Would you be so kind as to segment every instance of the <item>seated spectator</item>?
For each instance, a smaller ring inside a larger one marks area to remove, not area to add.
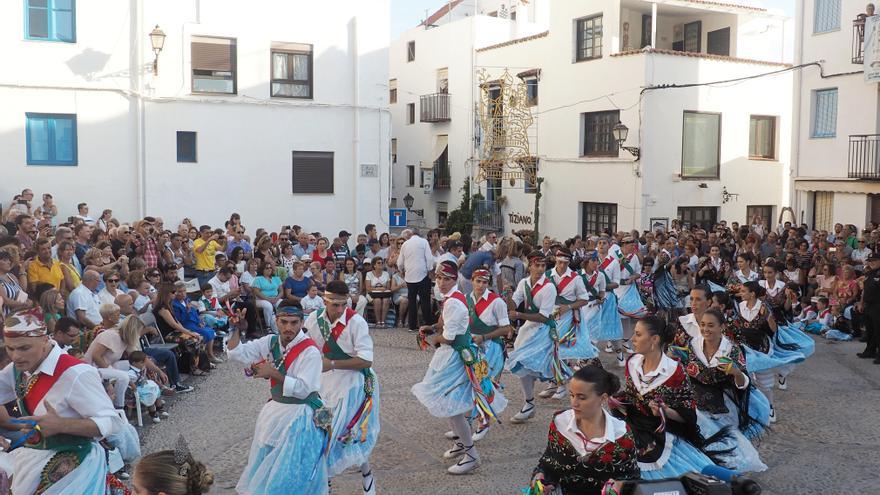
[[[74,254],[75,250],[73,242],[64,240],[57,247],[57,258],[64,273],[64,283],[62,289],[62,294],[69,295],[81,282],[81,270],[78,259]]]
[[[93,329],[99,325],[101,321],[101,316],[99,310],[101,301],[97,293],[97,289],[100,282],[100,274],[96,271],[92,270],[88,270],[83,274],[82,283],[69,296],[67,304],[67,315],[75,319],[88,329]]]
[[[372,270],[366,273],[366,287],[367,293],[372,300],[375,319],[377,328],[386,328],[386,318],[390,305],[392,293],[391,288],[390,274],[384,270],[384,261],[381,257],[377,257],[372,260]]]
[[[300,300],[300,304],[303,310],[303,314],[307,316],[316,310],[325,308],[323,297],[319,295],[317,286],[311,285],[308,289],[307,295]]]
[[[52,337],[64,352],[74,355],[82,355],[90,343],[83,345],[84,335],[80,323],[73,319],[68,317],[62,317],[54,323],[51,333]]]
[[[175,283],[174,287],[175,291],[172,303],[172,309],[175,318],[184,328],[201,336],[205,346],[205,350],[210,366],[222,362],[221,360],[214,356],[213,344],[216,334],[212,329],[206,327],[199,316],[198,305],[190,300],[187,295],[186,284],[181,281]]]
[[[308,289],[313,283],[310,278],[304,277],[304,271],[305,265],[299,261],[293,263],[293,270],[289,277],[284,281],[283,290],[283,298],[294,303],[298,303],[301,299],[307,295]]]
[[[312,285],[317,286],[319,295],[323,295],[324,290],[328,282],[334,280],[333,275],[328,275],[328,273],[323,270],[321,264],[318,262],[312,262],[309,266],[309,270],[305,273],[311,281]],[[325,266],[330,265],[335,266],[335,261],[331,259],[327,261]],[[329,272],[333,273],[334,269]]]
[[[302,256],[307,255],[311,257],[312,253],[315,249],[315,247],[309,243],[309,238],[308,233],[300,232],[297,237],[298,243],[293,246],[293,254],[298,258],[302,258]]]
[[[116,380],[116,390],[114,405],[118,408],[125,408],[125,392],[129,384],[129,377],[127,371],[115,368],[116,363],[121,360],[126,351],[126,346],[120,334],[120,330],[117,326],[119,322],[120,314],[119,307],[114,304],[107,304],[101,306],[101,313],[104,318],[105,329],[98,333],[84,354],[83,359],[86,363],[94,365],[98,370],[103,380]],[[127,363],[123,363],[123,367],[127,368]]]
[[[223,311],[219,301],[213,294],[213,287],[209,284],[205,284],[201,289],[202,296],[197,302],[200,317],[205,326],[215,329],[218,334],[225,335],[224,329],[228,327],[228,318]]]
[[[65,273],[62,269],[60,262],[52,258],[51,251],[51,244],[48,238],[41,238],[36,241],[35,245],[37,254],[36,258],[29,262],[27,269],[28,280],[30,285],[29,289],[32,293],[37,283],[46,283],[51,285],[57,289],[61,289],[65,277]]]
[[[393,274],[391,281],[392,303],[398,307],[395,313],[395,320],[394,327],[397,328],[403,326],[402,316],[407,314],[408,304],[408,287],[406,282],[399,271]]]
[[[173,311],[173,302],[176,292],[175,284],[163,283],[159,287],[153,311],[159,330],[166,342],[172,342],[180,344],[181,354],[185,357],[190,373],[194,376],[204,376],[207,371],[199,368],[200,360],[200,355],[204,347],[203,339],[201,335],[184,327],[176,318]],[[209,368],[208,363],[204,363],[204,368]],[[181,288],[185,296],[185,286]]]
[[[161,389],[155,381],[148,379],[146,363],[148,359],[146,354],[141,351],[134,351],[128,356],[129,368],[128,370],[130,382],[135,387],[133,393],[137,394],[141,405],[147,407],[148,412],[154,423],[160,423],[162,418],[168,418],[168,413],[164,411],[164,401],[160,399],[161,393]],[[128,409],[135,408],[137,403],[133,398],[126,403]]]
[[[125,292],[119,289],[121,279],[119,273],[114,271],[111,271],[104,274],[104,279],[105,285],[103,289],[97,293],[102,304],[106,304],[115,303],[116,298],[121,295],[125,294]]]
[[[58,289],[53,288],[43,292],[40,297],[40,306],[42,310],[49,335],[54,333],[54,328],[58,320],[62,318],[65,313],[65,301]]]
[[[349,290],[350,306],[356,310],[359,314],[363,315],[363,311],[367,304],[366,298],[363,295],[363,276],[359,269],[356,261],[352,258],[347,258],[344,263],[343,270],[339,273],[338,278],[346,284]]]
[[[22,289],[20,285],[20,280],[13,272],[13,268],[16,264],[11,250],[0,250],[0,296],[3,302],[4,318],[8,315],[16,311],[27,309],[33,306],[33,302],[29,300],[27,292]]]
[[[315,261],[320,262],[322,266],[329,260],[335,259],[334,254],[329,248],[329,241],[326,237],[322,237],[317,240],[317,244],[315,250],[312,251],[312,260]]]
[[[293,246],[289,243],[284,243],[280,245],[280,252],[279,261],[281,266],[285,267],[288,273],[292,273],[294,263],[299,260],[293,253]]]
[[[260,275],[255,278],[251,285],[251,291],[254,298],[256,307],[263,312],[265,322],[268,324],[273,333],[277,333],[274,314],[274,308],[282,298],[280,291],[282,284],[280,278],[275,275],[275,266],[270,262],[263,262],[260,266]]]

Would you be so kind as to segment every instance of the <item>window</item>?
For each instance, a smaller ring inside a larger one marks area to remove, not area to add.
[[[538,103],[538,79],[535,77],[525,79],[526,89],[526,98],[528,106],[536,106]]]
[[[437,201],[437,222],[439,227],[445,226],[448,219],[448,202]]]
[[[409,41],[407,44],[407,62],[412,62],[415,60],[416,48],[415,41]]]
[[[334,152],[292,151],[292,190],[293,194],[304,193],[334,193]]]
[[[718,207],[678,207],[678,217],[681,222],[688,226],[698,226],[702,229],[707,230],[712,230],[717,222],[717,217]]]
[[[493,11],[488,14],[489,17],[498,17],[498,11],[496,10],[497,11]]]
[[[535,194],[537,191],[536,177],[537,179],[537,169],[538,157],[528,157],[530,158],[521,162],[524,173],[524,193],[529,194]]]
[[[193,163],[197,162],[197,133],[190,131],[177,131],[177,162],[182,163]]]
[[[517,12],[514,8],[510,13],[510,19],[515,21],[517,18]]]
[[[721,115],[716,113],[706,113],[685,111],[683,121],[682,150],[682,169],[681,174],[683,178],[706,179],[719,179],[719,174],[721,127]]]
[[[730,27],[708,32],[707,35],[707,53],[716,55],[729,56],[730,52]]]
[[[814,6],[815,10],[814,15],[814,26],[813,33],[823,33],[840,29],[841,0],[816,0]]]
[[[598,15],[582,19],[576,20],[576,36],[575,59],[577,62],[599,58],[602,56],[602,15]]]
[[[599,234],[607,230],[610,234],[617,231],[617,204],[609,203],[599,203],[585,202],[581,203],[582,217],[582,237],[586,238],[588,236]]]
[[[405,168],[407,168],[407,186],[410,187],[414,187],[415,183],[415,166],[413,165],[409,165]]]
[[[701,52],[701,27],[702,29],[701,21],[697,21],[695,22],[684,24],[684,36],[683,51],[697,53]]]
[[[424,188],[425,184],[426,174],[426,170],[421,168],[420,167],[419,180],[419,186],[420,188]]]
[[[30,40],[39,40],[68,42],[72,43],[76,41],[75,18],[75,0],[25,0],[25,16],[26,38]]]
[[[76,114],[52,114],[26,113],[26,152],[28,165],[77,165],[77,151]]]
[[[392,138],[391,141],[391,156],[392,164],[396,164],[397,162],[397,138]]]
[[[497,201],[502,195],[502,183],[501,178],[491,178],[486,181],[487,192],[486,197],[486,201]]]
[[[389,82],[389,103],[392,104],[397,103],[397,79],[390,79]]]
[[[192,93],[207,93],[236,94],[236,39],[200,37],[193,37],[191,47],[192,81]]]
[[[295,43],[273,43],[271,51],[272,63],[271,86],[271,97],[277,97],[311,99],[313,95],[313,52],[312,45]]]
[[[812,138],[832,138],[836,136],[837,107],[838,93],[837,88],[829,89],[817,90],[813,92],[812,130],[811,135]]]
[[[407,123],[410,124],[414,124],[415,122],[415,103],[408,103],[407,106]]]
[[[765,229],[765,233],[770,232],[770,225],[773,220],[772,212],[773,210],[773,206],[767,205],[748,205],[747,208],[745,225],[751,226],[756,216],[761,216],[761,222]]]
[[[612,111],[590,112],[582,114],[583,134],[583,141],[582,156],[595,156],[618,157],[619,146],[613,137],[612,130],[613,126],[619,121],[619,110]]]
[[[775,149],[776,129],[776,117],[770,116],[761,116],[751,115],[750,120],[749,153],[749,158],[756,159],[763,159],[772,160],[776,159]]]
[[[443,94],[447,94],[449,89],[448,72],[448,68],[442,68],[437,70],[437,92]]]

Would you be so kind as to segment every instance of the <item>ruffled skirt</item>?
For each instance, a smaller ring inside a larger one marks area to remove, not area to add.
[[[504,368],[505,361],[504,350],[500,344],[494,340],[488,340],[482,346],[482,350],[488,365],[491,378],[497,383]]]
[[[702,434],[707,437],[712,436],[725,427],[729,427],[729,435],[727,439],[714,445],[721,449],[733,449],[730,453],[723,455],[720,460],[727,468],[743,472],[759,472],[764,471],[768,468],[760,459],[758,452],[744,433],[739,430],[739,421],[736,407],[734,403],[729,397],[725,396],[723,401],[729,412],[720,414],[713,414],[697,409],[697,423]],[[752,411],[751,406],[756,405],[754,400],[750,400],[750,414],[754,417],[756,411]],[[769,404],[767,404],[767,414],[769,418]]]
[[[667,432],[664,452],[655,463],[638,463],[642,479],[653,480],[668,478],[677,478],[688,472],[694,471],[699,472],[705,467],[714,464],[708,456],[694,446],[678,437]]]
[[[79,466],[71,472],[56,482],[43,493],[47,495],[104,495],[108,492],[106,482],[108,471],[105,451],[99,444],[92,442],[90,451]],[[12,457],[13,473],[12,494],[30,494],[35,493],[40,482],[43,469],[56,452],[26,448],[19,448],[8,454]]]
[[[647,314],[647,309],[641,297],[636,284],[629,284],[616,289],[614,293],[619,297],[618,311],[622,317],[637,318],[635,319],[644,318]]]
[[[574,342],[570,341],[560,342],[558,351],[560,359],[591,359],[598,356],[598,351],[591,341],[587,322],[581,319],[574,330]],[[568,311],[557,319],[557,329],[568,329],[572,327],[574,311]],[[564,335],[565,331],[559,330],[559,336]],[[579,316],[583,318],[583,312],[579,312]],[[594,318],[599,314],[596,314],[592,317]]]
[[[514,344],[514,349],[509,355],[505,368],[518,376],[532,376],[543,381],[555,380],[553,348],[554,344],[550,334],[550,327],[546,324],[536,329],[521,330]],[[561,369],[566,378],[571,376],[572,372],[564,362],[560,360]]]
[[[763,353],[745,345],[742,346],[745,352],[746,362],[746,367],[750,373],[759,373],[772,370],[781,371],[791,368],[792,365],[797,364],[805,360],[805,356],[799,351],[786,350],[776,346],[771,342],[769,353]]]
[[[618,302],[617,297],[613,291],[607,291],[604,303],[599,307],[599,319],[591,319],[592,323],[589,331],[592,338],[598,341],[607,341],[619,340],[623,338],[623,330],[618,309]]]
[[[794,323],[786,325],[780,325],[777,330],[776,335],[777,342],[785,344],[793,344],[798,346],[797,352],[800,352],[805,358],[809,357],[814,353],[815,347],[815,341],[803,331],[804,324],[800,323]]]
[[[292,493],[327,494],[328,490],[326,460],[320,456],[326,440],[325,433],[316,427],[313,420],[313,411],[308,405],[286,404],[270,401],[263,408],[258,418],[247,465],[236,487],[237,493],[244,495],[270,495]]]
[[[449,345],[442,345],[435,353],[422,381],[414,385],[411,390],[416,397],[428,410],[435,417],[446,418],[469,413],[474,408],[475,394],[464,365],[458,353]],[[494,394],[491,405],[497,414],[507,406],[507,401],[502,392],[492,385]]]
[[[108,443],[117,449],[123,460],[127,463],[131,464],[141,457],[141,449],[137,430],[130,423],[126,422],[121,425],[121,429],[116,433],[107,437]]]
[[[326,406],[333,411],[333,435],[327,459],[328,469],[328,476],[333,477],[353,466],[358,466],[368,461],[371,453],[378,439],[380,430],[380,390],[378,378],[374,378],[374,387],[372,397],[372,408],[367,419],[365,432],[355,425],[351,432],[351,441],[345,441],[342,437],[348,432],[347,427],[361,406],[365,398],[364,387],[365,378],[362,373],[348,370],[337,370],[322,374],[321,396]],[[364,418],[360,418],[357,424],[361,424]]]

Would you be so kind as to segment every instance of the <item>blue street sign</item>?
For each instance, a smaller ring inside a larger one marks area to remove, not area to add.
[[[389,223],[390,227],[406,227],[407,223],[407,210],[402,208],[389,208]]]

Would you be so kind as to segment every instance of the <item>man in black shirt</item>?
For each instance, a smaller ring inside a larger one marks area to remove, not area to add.
[[[867,266],[868,270],[865,274],[864,286],[861,301],[856,305],[866,315],[867,348],[857,355],[862,358],[874,358],[874,364],[880,364],[880,253],[872,253],[867,259]]]

